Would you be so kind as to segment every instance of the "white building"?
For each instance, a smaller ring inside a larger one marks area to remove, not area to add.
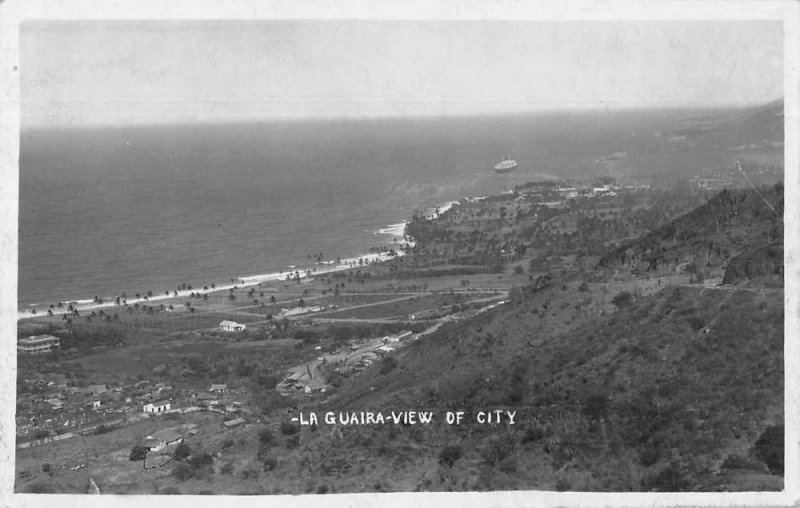
[[[219,325],[220,331],[234,332],[238,332],[246,330],[246,325],[238,323],[234,321],[224,320]]]
[[[170,401],[166,400],[161,400],[153,402],[147,404],[143,406],[143,411],[147,413],[161,413],[170,410],[171,406]]]
[[[208,391],[212,393],[226,393],[228,390],[227,384],[213,384],[209,387]]]
[[[19,339],[17,348],[19,353],[34,354],[47,353],[51,352],[53,348],[58,348],[60,345],[60,338],[50,335],[39,335],[35,336],[30,336],[26,338]]]
[[[177,444],[183,441],[181,434],[170,429],[164,429],[159,431],[158,431],[152,435],[146,437],[144,445],[150,450],[154,452],[159,452],[172,445]]]

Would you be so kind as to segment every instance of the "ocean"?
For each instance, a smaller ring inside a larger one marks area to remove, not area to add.
[[[367,253],[371,247],[391,245],[396,238],[386,229],[410,218],[416,208],[424,210],[461,197],[495,194],[532,179],[544,177],[577,177],[608,172],[594,160],[624,148],[632,152],[631,138],[650,139],[655,125],[664,120],[664,113],[613,115],[592,115],[472,117],[417,119],[333,120],[24,131],[21,136],[18,301],[21,308],[45,308],[52,303],[139,293],[170,291],[185,283],[195,287],[312,264],[309,256],[321,254],[327,260]],[[496,175],[491,167],[507,155],[519,161],[517,171]]]

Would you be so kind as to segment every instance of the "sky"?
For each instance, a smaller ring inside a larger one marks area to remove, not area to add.
[[[783,38],[781,21],[368,21],[23,21],[20,32],[21,120],[23,128],[237,121],[333,117],[416,116],[495,114],[578,109],[709,107],[766,103],[783,96]]]

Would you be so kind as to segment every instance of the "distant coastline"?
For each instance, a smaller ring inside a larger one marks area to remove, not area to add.
[[[102,298],[102,304],[91,298],[81,297],[74,299],[32,304],[18,310],[18,320],[47,316],[50,309],[53,316],[70,314],[69,306],[80,312],[153,302],[185,297],[195,294],[210,294],[237,288],[259,287],[262,283],[286,281],[288,276],[290,280],[295,280],[295,273],[299,279],[356,268],[360,266],[383,262],[406,253],[399,245],[407,244],[413,247],[413,242],[398,242],[405,237],[406,220],[377,229],[374,233],[392,237],[392,242],[397,242],[398,248],[376,252],[354,255],[344,258],[319,261],[312,264],[303,264],[289,267],[285,270],[260,274],[233,277],[233,281],[200,288],[195,286],[190,289],[182,289],[178,290],[161,288],[162,292],[154,290],[152,296],[127,297],[124,304],[116,304],[115,300],[118,295]],[[461,200],[450,200],[439,206],[426,209],[424,214],[431,216],[444,213]],[[55,308],[50,308],[51,303]],[[56,306],[60,303],[61,307]]]

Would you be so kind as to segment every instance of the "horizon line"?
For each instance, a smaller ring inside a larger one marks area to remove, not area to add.
[[[563,108],[531,109],[521,111],[433,113],[387,114],[372,114],[360,115],[348,114],[326,115],[282,115],[258,117],[226,118],[204,118],[177,117],[166,121],[150,121],[121,123],[94,123],[96,122],[26,125],[20,120],[19,132],[66,130],[147,128],[170,126],[209,126],[284,123],[355,121],[353,122],[404,120],[438,120],[472,118],[494,118],[528,116],[533,117],[542,117],[558,115],[573,115],[606,113],[611,114],[620,113],[685,111],[692,110],[697,111],[742,110],[768,106],[785,100],[784,95],[774,99],[746,102],[736,101],[698,104],[686,103],[678,105],[628,103],[621,106],[611,102],[596,106]]]

